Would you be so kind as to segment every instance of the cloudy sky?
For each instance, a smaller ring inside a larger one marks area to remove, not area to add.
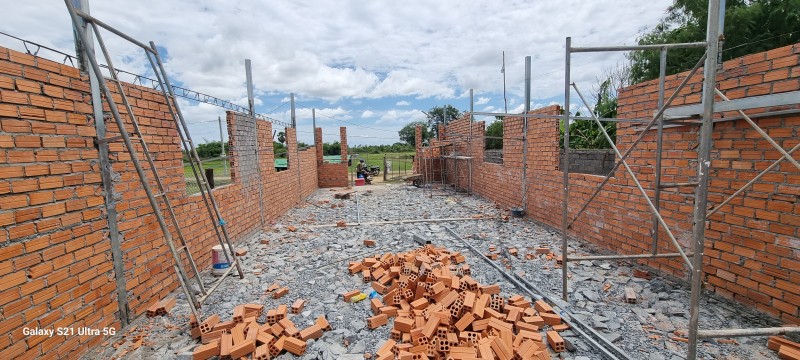
[[[158,45],[174,84],[246,105],[244,58],[252,59],[257,112],[289,122],[288,93],[295,93],[300,141],[312,143],[311,108],[316,108],[318,126],[323,127],[326,142],[338,137],[338,126],[348,126],[349,144],[376,144],[397,142],[397,131],[409,122],[426,118],[422,111],[449,103],[461,110],[469,110],[469,88],[475,89],[475,111],[503,111],[502,54],[505,50],[507,105],[510,113],[523,109],[524,56],[532,56],[532,107],[563,102],[565,37],[572,36],[573,46],[588,46],[633,44],[640,33],[656,24],[672,1],[666,0],[419,1],[279,1],[143,0],[90,0],[91,14],[143,42],[153,41]],[[74,45],[68,13],[62,0],[30,1],[0,0],[0,5],[6,12],[0,31],[73,54]],[[603,71],[624,59],[617,53],[573,54],[573,80],[587,93]],[[180,103],[196,141],[219,139],[216,117],[225,115],[223,108],[187,101]],[[142,51],[107,33],[104,37],[119,69],[153,77]],[[0,35],[0,46],[25,51],[21,42]],[[41,49],[38,55],[62,61],[63,56]]]

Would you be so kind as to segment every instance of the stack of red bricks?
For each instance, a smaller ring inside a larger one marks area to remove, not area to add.
[[[330,325],[324,316],[317,317],[315,324],[300,330],[296,326],[287,316],[288,310],[287,305],[281,305],[277,308],[268,310],[266,316],[266,323],[260,325],[256,320],[263,314],[264,306],[257,304],[245,304],[235,307],[232,320],[221,323],[219,316],[214,314],[200,324],[193,316],[190,320],[190,324],[192,337],[201,339],[202,344],[195,349],[193,355],[193,360],[204,360],[217,356],[221,359],[238,359],[252,354],[251,358],[255,360],[265,360],[277,356],[286,351],[295,355],[303,355],[306,350],[306,341],[310,339],[317,339],[322,336],[323,331],[331,330]],[[305,304],[305,300],[297,300],[292,307],[292,313],[300,312]]]
[[[396,254],[388,253],[348,264],[351,275],[360,273],[365,281],[372,281],[372,288],[383,295],[383,302],[377,298],[371,299],[371,307],[374,315],[368,319],[368,327],[373,329],[387,324],[390,317],[394,319],[391,337],[376,353],[378,360],[397,359],[545,359],[551,359],[545,340],[554,352],[565,351],[565,344],[558,332],[568,328],[550,306],[542,300],[532,303],[518,294],[505,298],[501,296],[499,285],[482,285],[471,277],[471,271],[464,261],[464,255],[428,245],[409,252]]]
[[[784,337],[776,336],[771,336],[768,340],[767,346],[769,349],[777,352],[780,359],[793,360],[800,360],[800,343],[794,342],[789,340]]]

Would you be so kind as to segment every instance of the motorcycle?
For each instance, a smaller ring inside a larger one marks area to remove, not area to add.
[[[367,165],[366,167],[366,171],[369,175],[374,177],[379,175],[380,173],[380,167],[376,165]]]

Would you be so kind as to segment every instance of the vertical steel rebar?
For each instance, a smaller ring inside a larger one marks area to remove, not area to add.
[[[129,321],[125,273],[118,222],[112,175],[112,169],[109,157],[109,147],[107,142],[98,142],[98,157],[100,164],[100,171],[106,210],[106,215],[109,228],[109,239],[111,243],[111,251],[115,277],[119,316],[122,327],[128,326]],[[73,30],[83,32],[88,42],[84,44],[75,33],[76,51],[79,56],[81,70],[89,74],[90,87],[95,125],[98,140],[104,140],[106,136],[105,118],[103,111],[103,102],[97,77],[86,57],[95,56],[92,33],[84,20],[80,18],[81,24]],[[75,8],[86,13],[90,13],[89,0],[71,0]]]
[[[562,222],[562,244],[561,248],[562,264],[562,299],[568,302],[568,253],[568,237],[567,233],[568,227],[568,211],[569,189],[569,121],[570,115],[569,111],[570,103],[570,84],[571,80],[570,76],[571,58],[571,37],[567,37],[565,51],[565,75],[564,92],[565,96],[564,103],[563,115],[564,138],[563,142],[564,146],[564,152],[562,164],[563,180]]]
[[[474,91],[471,87],[469,92],[470,96],[470,113],[469,136],[468,144],[469,148],[469,157],[470,155],[469,164],[468,193],[472,193],[472,167],[475,156],[474,151],[473,127],[474,125]]]
[[[660,209],[661,176],[662,164],[663,136],[663,111],[657,119],[657,126],[655,164],[654,195],[654,205],[656,210]],[[658,87],[658,106],[660,110],[664,104],[665,81],[666,71],[667,49],[663,47],[660,51],[659,86]],[[652,235],[653,239],[652,248],[652,254],[657,254],[658,250],[659,228],[659,223],[657,218],[654,214],[653,219]]]
[[[698,332],[703,274],[702,269],[705,241],[706,211],[708,196],[708,184],[711,161],[710,155],[712,144],[713,120],[717,66],[716,65],[719,48],[720,20],[720,11],[724,11],[720,6],[720,0],[710,0],[708,5],[707,44],[707,55],[704,70],[702,101],[704,108],[702,124],[700,131],[700,143],[698,149],[697,179],[698,185],[695,191],[695,197],[692,232],[692,238],[694,251],[693,264],[691,272],[691,289],[689,329],[689,338],[687,356],[687,360],[693,360],[697,359]]]
[[[255,116],[254,99],[254,92],[252,75],[251,66],[251,59],[245,59],[246,80],[248,103],[249,114],[251,117]]]
[[[523,156],[522,163],[522,207],[523,211],[527,211],[527,173],[528,171],[527,162],[528,148],[527,150],[528,140],[528,127],[529,117],[523,117],[522,152]],[[526,115],[530,112],[531,92],[531,56],[525,56],[525,103],[524,112]]]

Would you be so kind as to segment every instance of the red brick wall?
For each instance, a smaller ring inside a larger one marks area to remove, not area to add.
[[[93,143],[95,133],[86,77],[82,78],[77,69],[0,47],[0,353],[9,358],[37,357],[43,354],[77,354],[102,341],[102,337],[78,336],[24,336],[22,328],[86,327],[101,328],[115,324],[116,299],[114,293],[115,287],[100,176],[96,160],[98,155]]]
[[[0,352],[13,358],[37,357],[47,353],[73,359],[105,339],[92,336],[24,336],[21,328],[87,327],[95,329],[111,326],[119,328],[115,282],[97,151],[94,146],[95,130],[88,80],[77,69],[0,47]],[[227,117],[230,142],[233,183],[212,190],[233,241],[238,242],[269,225],[271,221],[302,201],[318,187],[315,148],[298,152],[295,129],[287,129],[290,170],[275,173],[270,123],[230,112]],[[132,164],[122,142],[109,143],[110,161],[118,179],[114,183],[114,192],[120,195],[117,207],[128,301],[132,317],[139,315],[153,302],[164,297],[179,286],[172,269],[172,259]],[[211,264],[210,248],[218,243],[200,195],[187,196],[181,156],[181,145],[163,96],[149,88],[125,84],[125,90],[185,235],[200,270],[207,269]],[[107,120],[108,137],[116,135],[117,128],[113,120]],[[114,99],[121,104],[121,98],[115,90]],[[139,159],[146,165],[139,145]]]
[[[323,147],[322,128],[316,128],[315,131],[316,162],[318,165],[318,184],[320,188],[341,187],[345,187],[349,185],[347,159],[347,144],[346,127],[340,127],[340,131],[341,163],[328,163],[324,162],[323,153]]]
[[[800,205],[800,172],[789,163],[784,163],[711,217],[707,231],[704,267],[708,287],[719,294],[731,298],[792,323],[800,323],[800,261]],[[652,217],[641,195],[623,168],[614,172],[613,177],[571,229],[571,234],[623,254],[644,253],[652,247]],[[743,120],[715,123],[709,199],[710,206],[719,203],[781,156]],[[558,119],[531,119],[528,130],[527,216],[560,229],[563,188],[559,162]],[[719,87],[730,99],[800,90],[800,44],[727,61],[718,76]],[[687,127],[665,129],[662,182],[687,182],[696,178],[697,127]],[[502,168],[483,162],[476,158],[473,162],[473,191],[504,206],[515,206],[520,193],[521,169],[504,164]],[[694,188],[663,189],[661,196],[661,214],[683,247],[690,246]],[[657,108],[657,80],[622,88],[619,94],[619,118],[650,118]],[[757,118],[756,122],[786,150],[800,143],[800,115],[795,113]],[[653,189],[655,132],[651,130],[632,153],[628,162],[645,189]],[[570,174],[570,221],[605,177],[585,174]],[[700,101],[701,75],[696,75],[679,95],[673,105],[693,104]],[[623,153],[639,134],[639,124],[618,123],[617,144]],[[682,261],[677,258],[647,261],[650,266],[675,275],[687,275]],[[668,97],[687,74],[667,76],[666,93]],[[676,252],[662,229],[659,235],[659,252]],[[468,125],[463,119],[450,124],[447,131],[464,132]],[[770,109],[754,109],[746,111],[752,115],[771,110],[797,109],[796,105]],[[557,107],[534,111],[557,115]],[[474,131],[482,131],[483,124],[476,122]],[[481,144],[473,144],[475,149],[483,148]],[[728,118],[738,114],[723,114]]]

